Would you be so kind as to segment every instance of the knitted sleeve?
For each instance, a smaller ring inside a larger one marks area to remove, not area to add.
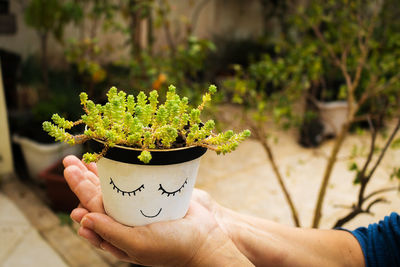
[[[361,245],[367,267],[381,267],[400,266],[400,216],[396,213],[392,213],[378,223],[371,224],[367,227],[360,227],[353,231],[350,231],[356,238]]]

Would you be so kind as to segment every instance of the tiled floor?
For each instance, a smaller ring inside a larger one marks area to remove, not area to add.
[[[57,266],[61,267],[68,266],[54,249],[40,236],[38,232],[18,208],[10,199],[0,192],[0,234],[1,238],[0,247],[0,266],[8,267],[29,266]]]

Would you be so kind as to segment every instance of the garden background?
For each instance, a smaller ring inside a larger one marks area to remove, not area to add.
[[[56,112],[74,121],[81,115],[78,94],[83,91],[100,104],[106,100],[105,94],[111,86],[136,95],[141,89],[147,93],[154,89],[163,95],[171,83],[195,105],[201,102],[201,96],[212,83],[219,88],[213,104],[205,110],[207,117],[215,117],[219,129],[251,129],[252,137],[231,154],[223,156],[207,152],[202,161],[196,186],[207,191],[221,204],[240,212],[295,226],[326,228],[342,226],[352,229],[381,219],[392,211],[400,212],[399,184],[400,174],[400,104],[400,7],[396,0],[342,0],[338,1],[298,0],[289,1],[257,0],[242,1],[236,0],[60,0],[0,0],[0,56],[2,73],[0,103],[0,233],[8,241],[0,243],[0,266],[39,266],[50,261],[55,266],[124,266],[121,262],[88,246],[74,233],[76,228],[67,215],[77,203],[63,180],[59,160],[66,154],[75,153],[80,156],[86,147],[73,148],[55,143],[42,129],[42,122]]]

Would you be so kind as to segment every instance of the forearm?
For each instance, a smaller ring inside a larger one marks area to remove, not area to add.
[[[242,215],[222,207],[220,212],[218,212],[217,219],[239,250],[257,266],[364,266],[364,261],[361,249],[357,241],[351,234],[344,231],[330,230],[303,229],[283,225],[269,221],[256,218],[250,216]]]

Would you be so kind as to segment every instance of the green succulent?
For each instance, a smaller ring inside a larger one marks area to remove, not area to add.
[[[53,123],[48,121],[43,122],[43,129],[57,141],[65,142],[74,145],[92,139],[102,140],[105,145],[101,153],[87,153],[83,155],[85,163],[95,162],[105,155],[108,149],[116,145],[120,145],[142,149],[141,153],[138,157],[143,163],[149,163],[152,157],[149,149],[167,149],[177,147],[201,146],[215,151],[219,154],[225,154],[235,150],[238,144],[250,136],[250,131],[246,130],[236,134],[231,130],[217,134],[213,132],[216,123],[211,119],[203,123],[201,119],[201,113],[206,104],[211,101],[212,96],[217,90],[216,85],[210,85],[207,93],[203,94],[202,103],[196,108],[189,108],[188,98],[177,95],[174,85],[169,85],[165,103],[158,103],[158,92],[154,90],[147,95],[142,91],[135,97],[122,91],[118,91],[116,87],[111,87],[107,94],[108,102],[104,105],[96,104],[88,98],[87,94],[83,92],[79,95],[81,103],[85,112],[78,121],[74,122],[65,119],[56,114],[52,116]],[[81,123],[86,124],[86,129],[83,134],[73,135],[65,131]]]

